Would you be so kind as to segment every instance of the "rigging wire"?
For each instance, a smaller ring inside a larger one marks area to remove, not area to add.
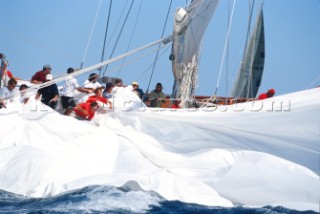
[[[105,48],[106,44],[106,40],[109,26],[110,18],[111,11],[112,5],[112,0],[110,0],[109,7],[107,22],[105,32],[103,47],[102,51],[101,60],[100,62],[102,62],[104,59]],[[99,70],[99,76],[100,76],[102,68],[102,66]]]
[[[129,42],[128,46],[126,50],[126,52],[130,49],[132,40],[134,36],[136,29],[137,24],[139,19],[142,6],[142,4],[143,0],[141,0],[140,3],[137,16],[135,22],[131,36]],[[118,77],[120,73],[121,70],[122,69],[118,70],[116,77]],[[123,59],[121,63],[122,64],[124,64],[126,58],[123,58]]]
[[[124,67],[126,67],[131,64],[149,55],[154,54],[157,50],[158,52],[158,47],[155,47],[149,51],[134,58],[129,61],[126,61],[126,63],[124,63],[118,66],[113,68],[110,70],[108,70],[108,73],[117,72],[123,68]],[[140,78],[144,76],[144,75],[152,66],[152,64],[150,64],[147,69],[143,72],[142,73],[136,80],[139,81]],[[171,47],[166,45],[168,44],[165,44],[160,47],[161,49],[167,46],[168,47],[164,50],[166,51]],[[163,53],[159,55],[161,56],[165,53],[163,51]]]
[[[149,65],[141,74],[137,79],[137,81],[141,80],[139,79],[142,78],[142,75],[143,77],[145,73],[151,68],[152,68],[153,64],[153,63]],[[169,47],[170,49],[170,47],[169,45],[165,51],[164,49],[164,51],[161,55],[160,53],[160,57],[161,57],[165,54]],[[158,51],[158,48],[157,49]]]
[[[153,67],[149,80],[146,92],[147,95],[149,90],[150,85],[153,75],[157,60],[158,59],[159,51],[156,54],[155,59],[153,65]],[[165,18],[165,23],[162,31],[161,38],[163,38],[164,33],[166,26],[170,10],[171,10],[172,0],[170,2],[170,3],[167,13],[166,20]],[[159,43],[159,47],[160,49],[160,45]]]
[[[227,33],[226,40],[223,52],[223,55],[221,60],[219,72],[217,84],[215,90],[213,94],[210,98],[210,101],[215,95],[216,97],[217,92],[220,82],[222,70],[225,57],[226,56],[227,46],[230,34],[231,29],[231,25],[233,17],[235,5],[236,4],[236,0],[234,0],[233,4],[232,9],[230,20],[230,23],[228,27]],[[207,104],[206,102],[204,105]]]
[[[310,89],[312,85],[314,85],[319,79],[320,81],[320,76],[317,77],[317,78],[308,85],[306,89]],[[318,87],[319,87],[319,86],[318,85]]]
[[[125,4],[122,8],[122,10],[120,14],[121,14],[119,17],[115,26],[116,26],[113,30],[111,34],[111,36],[108,43],[107,44],[105,48],[106,49],[108,49],[108,47],[114,36],[116,31],[117,31],[117,29],[120,25],[121,20],[124,15],[125,10],[127,7],[128,1],[130,0],[127,0]]]
[[[100,0],[98,5],[96,13],[93,24],[91,30],[87,45],[85,51],[83,58],[81,62],[80,68],[82,68],[87,52],[91,41],[92,36],[95,26],[98,14],[99,14],[99,12],[102,0]]]
[[[125,19],[123,23],[117,38],[112,51],[110,55],[109,59],[111,59],[113,55],[118,43],[120,38],[125,25],[130,13],[135,0],[133,0],[131,3],[131,4]],[[107,71],[108,64],[107,64],[104,70],[103,76],[104,74],[105,76],[106,69]]]
[[[229,45],[230,41],[228,39],[227,44],[227,51],[226,56],[227,54],[226,61],[226,80],[225,85],[226,83],[225,90],[225,95],[226,99],[225,101],[227,104],[227,99],[228,83],[228,78],[229,62]],[[228,2],[228,21],[227,25],[229,29],[230,26],[230,0]]]

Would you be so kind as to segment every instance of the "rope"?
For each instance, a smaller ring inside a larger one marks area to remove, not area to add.
[[[98,6],[94,20],[91,30],[87,45],[85,51],[83,58],[81,62],[80,68],[82,68],[87,52],[91,41],[92,36],[95,26],[98,14],[99,14],[99,12],[102,0],[100,0]]]
[[[143,58],[154,53],[158,50],[158,48],[154,48],[152,49],[146,53],[140,55],[127,62],[115,67],[112,69],[108,70],[108,73],[110,73],[118,71],[122,69],[122,68],[127,66],[142,58]],[[144,75],[147,70],[148,70],[152,67],[152,63],[137,79],[138,82],[140,78]],[[159,48],[163,48],[167,46],[167,44],[164,44],[164,45]],[[166,50],[168,50],[169,47],[168,46]],[[160,55],[161,57],[164,53],[161,55]]]
[[[132,40],[135,33],[136,27],[138,22],[139,16],[140,18],[140,13],[142,8],[142,4],[143,0],[141,0],[140,3],[137,16],[135,22],[131,36],[129,42],[128,46],[126,50],[127,51],[128,51],[131,45]],[[121,70],[119,70],[116,76],[117,78],[119,75]],[[123,65],[125,61],[125,58],[124,58],[121,63]]]
[[[223,56],[221,60],[219,72],[217,84],[215,90],[213,94],[210,98],[210,100],[215,96],[216,96],[218,88],[220,83],[221,75],[223,67],[224,60],[226,55],[228,42],[231,30],[231,25],[233,17],[235,5],[236,4],[236,0],[234,0],[230,19],[230,25],[229,23],[227,34],[225,43],[224,47]],[[200,107],[202,107],[206,104],[204,104]]]
[[[111,42],[113,38],[117,29],[120,25],[120,22],[124,14],[125,8],[127,7],[128,1],[129,0],[127,0],[125,4],[122,8],[121,15],[120,15],[118,20],[117,21],[115,26],[116,26],[113,30],[111,34],[111,36],[108,43],[107,44],[105,48],[105,49],[109,49],[108,48],[110,44],[110,40]]]
[[[127,19],[128,18],[132,8],[134,1],[135,0],[133,0],[131,4],[125,19],[123,24],[118,35],[116,42],[110,55],[109,59],[111,59],[113,55],[118,43],[123,30],[126,23]],[[106,66],[103,74],[104,76],[107,69],[108,66]]]
[[[141,74],[137,79],[139,82],[140,78],[142,78],[147,71],[153,66],[153,63],[149,65]],[[168,52],[168,48],[169,48],[171,47],[167,47],[167,48],[161,55],[160,53],[160,57],[164,56],[162,55],[166,53],[167,50]],[[155,49],[158,50],[158,49],[159,48]]]
[[[310,87],[315,84],[319,79],[320,81],[320,76],[317,77],[317,78],[308,85],[306,89],[312,88]]]
[[[148,93],[150,85],[153,75],[157,60],[158,59],[159,51],[157,51],[157,54],[156,54],[154,62],[152,71],[150,76],[149,81],[146,92],[146,94]],[[172,0],[170,2],[170,3],[167,13],[166,20],[165,18],[165,23],[162,31],[161,38],[163,38],[164,33],[166,26],[170,10],[171,10]],[[160,49],[160,45],[159,43],[159,47]]]
[[[226,83],[225,88],[225,96],[227,96],[228,84],[228,80],[229,72],[228,74],[229,69],[228,65],[229,67],[229,39],[227,42],[227,51],[226,56],[227,54],[226,61],[226,77],[225,81],[226,79],[225,85]],[[230,21],[230,0],[228,2],[228,21],[227,23],[229,29]]]
[[[107,23],[105,31],[105,34],[103,46],[101,58],[100,62],[102,62],[104,58],[105,48],[107,35],[109,26],[110,17],[112,4],[112,0],[110,0],[108,15]],[[101,68],[100,67],[99,75],[100,77],[101,72]]]

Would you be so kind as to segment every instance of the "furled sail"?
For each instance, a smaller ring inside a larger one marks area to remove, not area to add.
[[[193,96],[197,82],[198,62],[199,48],[203,35],[208,24],[212,17],[219,0],[194,0],[185,8],[181,8],[177,9],[174,19],[174,26],[172,52],[170,58],[172,61],[172,67],[175,80],[172,94],[172,98],[181,100],[181,106],[185,108],[185,103]]]
[[[252,35],[250,39],[247,43],[248,44],[246,48],[243,60],[239,70],[238,75],[233,87],[231,94],[232,97],[241,98],[252,98],[256,97],[256,95],[260,86],[261,81],[263,73],[265,56],[265,45],[264,32],[263,11],[261,7]]]

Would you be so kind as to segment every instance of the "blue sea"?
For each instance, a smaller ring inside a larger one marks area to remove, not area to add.
[[[268,206],[260,208],[253,208],[238,206],[230,208],[203,206],[195,204],[184,203],[177,201],[169,201],[165,200],[155,193],[137,191],[133,191],[126,189],[107,186],[89,186],[84,188],[76,190],[53,197],[43,198],[33,198],[25,197],[0,190],[0,213],[3,214],[13,213],[26,214],[34,214],[38,213],[45,214],[62,214],[71,213],[78,214],[82,213],[91,214],[107,213],[116,214],[145,213],[160,214],[191,213],[195,213],[204,214],[208,213],[229,214],[253,214],[268,213],[272,214],[283,213],[294,214],[299,213],[312,214],[317,212],[309,211],[302,212],[281,207],[274,207]]]

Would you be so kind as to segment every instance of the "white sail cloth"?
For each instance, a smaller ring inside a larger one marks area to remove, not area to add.
[[[184,106],[185,101],[189,100],[194,94],[197,85],[198,69],[198,59],[200,46],[205,30],[209,23],[220,0],[193,0],[185,9],[181,8],[177,9],[175,14],[174,23],[172,47],[172,52],[170,58],[172,61],[172,66],[173,74],[175,79],[172,96],[173,98],[183,100],[180,105]]]
[[[156,192],[168,200],[176,200],[214,206],[231,206],[235,203],[258,206],[269,205],[281,205],[291,208],[305,210],[309,209],[317,210],[319,201],[319,142],[320,88],[283,96],[275,97],[264,102],[264,107],[259,111],[248,103],[236,106],[225,106],[210,112],[202,110],[171,110],[140,108],[134,111],[118,111],[110,112],[106,115],[97,115],[98,126],[58,114],[35,102],[31,102],[21,110],[8,106],[0,111],[1,122],[0,161],[0,189],[19,194],[36,197],[46,197],[70,190],[96,184],[122,186]],[[271,103],[281,101],[290,101],[290,112],[285,103],[283,111],[274,112],[268,111]]]

